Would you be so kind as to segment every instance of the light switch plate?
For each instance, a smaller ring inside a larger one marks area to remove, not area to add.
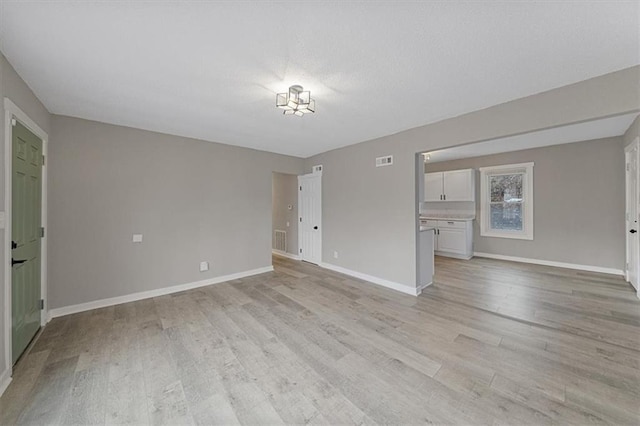
[[[131,240],[135,243],[141,243],[143,240],[143,235],[141,234],[133,234],[133,239]]]
[[[201,262],[200,263],[200,272],[208,271],[209,269],[209,263],[207,261],[203,261]]]

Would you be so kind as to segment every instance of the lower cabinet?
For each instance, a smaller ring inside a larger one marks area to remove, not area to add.
[[[428,220],[427,225],[435,228],[434,250],[436,255],[446,256],[467,259],[473,258],[473,232],[472,221],[456,221]]]

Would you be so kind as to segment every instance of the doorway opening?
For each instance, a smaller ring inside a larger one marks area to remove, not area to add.
[[[272,174],[272,253],[275,255],[300,260],[299,254],[298,241],[298,177],[297,175],[274,172]]]
[[[416,153],[416,241],[417,265],[436,254],[435,271],[450,264],[464,265],[467,259],[475,257],[541,265],[622,276],[629,272],[637,277],[638,253],[636,248],[638,211],[629,211],[626,231],[629,267],[625,269],[625,253],[621,242],[624,210],[623,174],[616,172],[623,168],[621,138],[639,114],[630,113],[454,147]],[[433,232],[433,252],[420,248],[421,232]],[[636,183],[636,189],[627,191],[639,196]],[[626,158],[638,158],[635,151]],[[629,202],[638,209],[636,200]],[[452,261],[448,258],[457,258],[463,261]]]

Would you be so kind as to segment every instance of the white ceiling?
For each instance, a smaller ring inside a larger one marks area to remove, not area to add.
[[[523,134],[486,141],[440,150],[423,153],[430,156],[424,160],[427,164],[466,158],[516,151],[547,146],[577,142],[623,135],[639,113],[632,113],[623,115],[564,126]]]
[[[51,112],[303,157],[444,119],[639,64],[640,60],[640,2],[505,2],[487,1],[453,2],[320,2],[84,1],[1,1],[0,6],[0,49]],[[275,94],[299,83],[316,98],[317,114],[302,117],[284,116],[275,107]]]

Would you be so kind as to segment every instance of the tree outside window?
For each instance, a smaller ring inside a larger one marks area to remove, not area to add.
[[[533,239],[533,162],[524,164],[518,164],[481,168],[481,236],[529,239]]]

